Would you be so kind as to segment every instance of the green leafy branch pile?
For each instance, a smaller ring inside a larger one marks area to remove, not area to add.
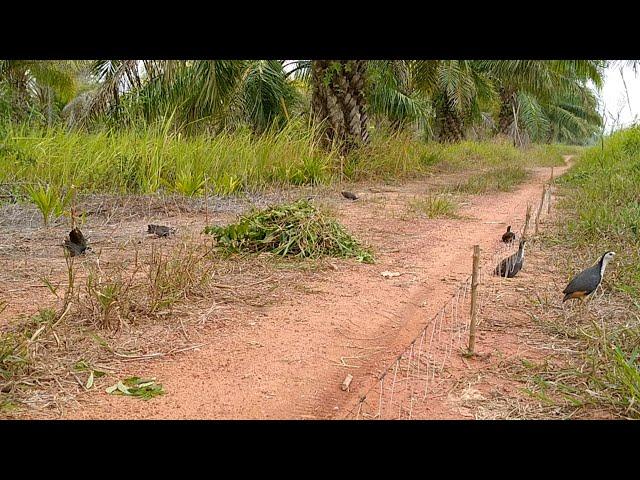
[[[238,222],[225,226],[207,226],[204,233],[212,234],[221,248],[229,252],[270,252],[282,256],[313,257],[326,256],[352,258],[365,263],[373,263],[374,257],[370,249],[363,246],[346,231],[342,225],[325,213],[319,210],[306,199],[302,199],[290,204],[277,205],[263,210],[255,210],[241,217]]]

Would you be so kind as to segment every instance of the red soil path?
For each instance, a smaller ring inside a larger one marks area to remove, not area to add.
[[[79,407],[65,412],[63,418],[98,419],[320,419],[343,418],[359,397],[376,382],[376,377],[411,342],[425,324],[452,295],[457,284],[470,273],[472,246],[477,243],[486,252],[494,252],[507,224],[521,225],[528,202],[535,206],[539,202],[542,184],[549,177],[550,169],[534,170],[530,181],[513,192],[472,196],[459,212],[464,218],[433,220],[403,216],[407,200],[414,195],[424,193],[425,185],[416,182],[379,193],[361,192],[361,199],[353,203],[339,198],[330,200],[338,209],[338,218],[358,237],[373,245],[377,255],[376,264],[368,266],[346,261],[277,305],[260,309],[227,322],[224,327],[207,331],[206,346],[176,356],[129,363],[122,375],[154,376],[164,385],[167,394],[148,401],[108,395],[101,389],[86,393]],[[423,411],[422,418],[465,418],[461,413],[434,406]],[[354,376],[349,392],[342,391],[340,385],[348,372]],[[386,278],[380,274],[384,271],[401,272],[402,276]],[[555,168],[560,175],[565,168]]]

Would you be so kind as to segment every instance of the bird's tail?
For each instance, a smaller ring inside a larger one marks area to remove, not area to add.
[[[567,293],[564,297],[562,302],[564,303],[566,301],[571,298],[571,294],[569,293]]]

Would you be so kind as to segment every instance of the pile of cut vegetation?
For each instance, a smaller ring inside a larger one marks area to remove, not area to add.
[[[326,256],[352,258],[365,263],[373,263],[374,259],[371,250],[361,244],[348,233],[343,226],[325,212],[319,210],[307,200],[303,199],[292,203],[273,206],[263,210],[254,210],[240,217],[238,222],[225,226],[207,226],[204,233],[212,234],[221,248],[229,252],[270,252],[281,256],[314,257]]]

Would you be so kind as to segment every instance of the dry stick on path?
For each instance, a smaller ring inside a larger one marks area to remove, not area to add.
[[[469,338],[469,345],[468,347],[470,356],[474,354],[475,344],[477,313],[477,298],[478,276],[480,253],[480,249],[479,245],[474,245],[473,264],[473,268],[471,290],[471,314]]]

